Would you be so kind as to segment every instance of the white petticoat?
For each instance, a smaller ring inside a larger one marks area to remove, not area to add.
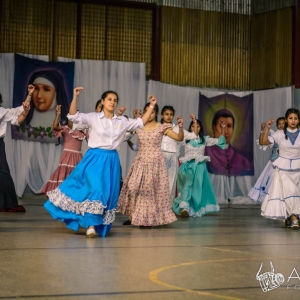
[[[273,166],[271,161],[269,160],[266,166],[257,180],[255,184],[251,189],[248,194],[248,198],[249,197],[253,200],[258,203],[262,203],[269,191],[273,178],[275,170]]]
[[[275,169],[274,176],[269,190],[269,194],[265,198],[261,207],[261,215],[267,218],[276,219],[285,219],[289,216],[293,215],[300,215],[300,171],[286,171]],[[276,162],[279,160],[277,158]]]

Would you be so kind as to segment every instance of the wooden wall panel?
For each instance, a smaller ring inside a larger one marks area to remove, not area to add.
[[[289,8],[252,16],[251,32],[251,59],[250,82],[250,88],[255,90],[259,89],[272,88],[284,86],[288,86],[292,84],[292,22],[292,9]]]
[[[174,84],[206,87],[236,89],[249,89],[250,50],[250,16],[234,14],[169,7],[162,7],[161,56],[161,81]]]

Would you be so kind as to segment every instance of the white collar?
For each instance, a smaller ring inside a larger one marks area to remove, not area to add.
[[[298,129],[296,128],[292,130],[292,129],[287,128],[287,132],[288,131],[292,133],[294,133],[298,131]]]
[[[99,114],[100,119],[101,118],[105,118],[104,117],[108,118],[104,113],[102,110]],[[117,116],[115,113],[112,119],[121,119],[122,116]]]

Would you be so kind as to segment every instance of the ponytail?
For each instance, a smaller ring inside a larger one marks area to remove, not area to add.
[[[288,125],[287,126],[287,121],[285,121],[284,127],[283,132],[284,130],[285,139],[288,139],[287,133],[287,129]]]

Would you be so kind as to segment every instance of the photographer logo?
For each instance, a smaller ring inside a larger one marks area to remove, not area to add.
[[[275,274],[274,272],[274,268],[272,262],[270,261],[271,268],[271,272],[266,272],[262,274],[260,274],[263,264],[262,262],[259,270],[256,275],[256,279],[259,281],[263,292],[267,292],[274,289],[278,288],[283,282],[284,284],[284,278],[283,274],[279,273]]]

